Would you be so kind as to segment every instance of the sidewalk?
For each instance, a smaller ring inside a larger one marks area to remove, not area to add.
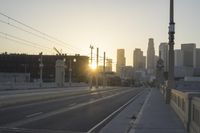
[[[140,111],[141,108],[149,92],[149,91],[147,88],[142,94],[137,96],[133,102],[131,103],[115,117],[106,125],[103,127],[99,133],[127,133],[131,128],[132,122],[133,122]]]
[[[152,90],[148,96],[140,112],[137,117],[136,121],[134,123],[132,128],[129,133],[187,133],[181,121],[170,106],[171,105],[165,104],[165,103],[164,99],[160,92],[156,89],[152,89]]]

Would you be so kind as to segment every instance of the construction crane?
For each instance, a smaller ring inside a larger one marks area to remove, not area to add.
[[[56,49],[58,48],[53,47],[53,48],[57,53],[58,55],[62,55],[62,52],[60,52]]]

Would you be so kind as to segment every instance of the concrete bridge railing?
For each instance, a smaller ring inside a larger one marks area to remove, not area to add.
[[[182,121],[186,129],[191,133],[199,133],[200,131],[200,99],[197,97],[200,97],[200,92],[185,92],[173,89],[172,88],[171,95],[171,99],[170,104],[171,106],[177,114]]]
[[[191,122],[189,126],[190,133],[200,133],[200,97],[193,97],[191,103]]]

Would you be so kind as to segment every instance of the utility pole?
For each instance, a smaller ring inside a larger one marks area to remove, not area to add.
[[[174,40],[175,29],[174,14],[174,0],[170,0],[170,17],[169,30],[168,35],[169,33],[169,66],[168,81],[168,86],[166,92],[166,104],[169,104],[170,103],[171,95],[171,89],[174,89],[175,88],[174,73],[174,43],[175,45]]]
[[[43,63],[42,52],[38,55],[40,55],[40,60],[39,58],[40,64],[39,63],[40,73],[40,87],[42,87],[43,78],[42,80],[43,74],[43,65],[44,67]]]
[[[71,57],[70,56],[69,65],[69,85],[71,88],[72,80],[71,82],[72,69],[71,61]]]
[[[98,85],[98,70],[99,56],[99,48],[97,48],[97,52],[96,61],[96,88],[100,87]]]
[[[92,61],[93,63],[92,57],[93,59],[92,54],[93,56],[93,51],[94,47],[91,45],[90,44],[91,54],[91,63],[90,61],[92,67]],[[91,71],[90,78],[90,90],[92,87],[92,81],[93,75],[91,70],[90,73]]]
[[[103,67],[103,88],[105,88],[105,65],[106,53],[104,52]]]

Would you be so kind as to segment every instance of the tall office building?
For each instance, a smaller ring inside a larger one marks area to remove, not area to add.
[[[155,72],[155,55],[154,42],[153,38],[150,38],[148,43],[147,58],[147,70],[148,74],[154,74]]]
[[[175,67],[179,67],[183,66],[182,52],[180,49],[176,49],[174,52],[175,56]]]
[[[124,67],[126,63],[125,58],[125,50],[123,49],[117,49],[117,58],[116,71],[119,76],[121,75],[121,71],[123,67]]]
[[[145,57],[143,55],[143,51],[140,51],[142,50],[137,48],[134,50],[133,59],[133,65],[135,70],[144,70],[145,68],[145,63],[146,65],[145,61]]]
[[[200,48],[196,48],[198,49],[195,49],[194,58],[194,68],[200,68]]]
[[[183,61],[183,66],[186,67],[193,67],[194,63],[194,55],[196,47],[196,44],[192,43],[187,43],[189,44],[181,44],[182,57]]]
[[[169,59],[168,55],[169,57],[168,50],[168,43],[161,43],[159,46],[159,59],[160,57],[163,61],[164,65],[164,72],[168,72],[168,69],[169,65],[168,67],[169,63]]]

